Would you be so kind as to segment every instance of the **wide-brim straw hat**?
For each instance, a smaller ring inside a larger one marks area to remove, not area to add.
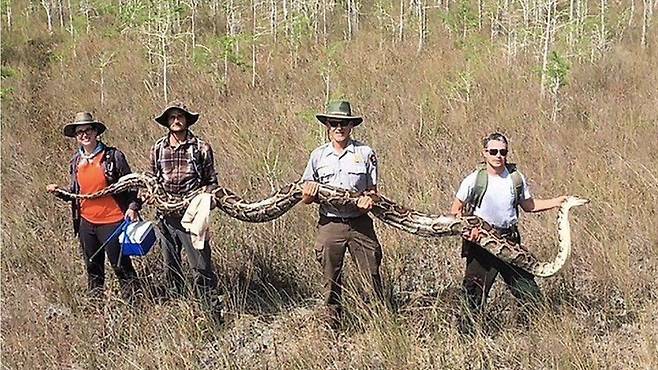
[[[107,128],[102,122],[95,120],[90,112],[77,112],[74,121],[65,125],[63,128],[63,134],[68,137],[75,137],[75,130],[77,126],[88,125],[92,125],[96,130],[98,135],[102,134]]]
[[[153,119],[162,126],[169,127],[168,120],[168,114],[171,110],[175,109],[179,109],[185,114],[188,127],[196,123],[199,117],[199,113],[193,112],[190,111],[185,104],[179,101],[169,103],[159,116]]]
[[[327,108],[325,113],[320,113],[316,114],[316,117],[321,123],[326,124],[327,119],[347,120],[352,122],[353,126],[357,126],[362,123],[363,119],[361,116],[352,115],[351,104],[347,101],[341,100],[343,101],[335,101],[328,104]]]

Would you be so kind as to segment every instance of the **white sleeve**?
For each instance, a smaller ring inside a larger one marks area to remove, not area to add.
[[[304,172],[302,176],[302,180],[305,181],[317,181],[317,178],[313,164],[313,152],[310,157]]]
[[[455,196],[462,202],[465,202],[474,187],[476,178],[477,172],[474,172],[466,177],[461,183],[459,188]]]
[[[522,195],[522,199],[520,200],[526,200],[532,198],[532,194],[531,193],[525,177],[523,174],[521,174],[523,190]]]
[[[368,170],[367,177],[368,175],[368,186],[376,186],[378,182],[378,163],[376,155],[373,149],[369,155],[367,160]]]

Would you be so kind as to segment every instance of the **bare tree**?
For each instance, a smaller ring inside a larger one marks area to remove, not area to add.
[[[3,3],[5,10],[6,20],[7,24],[7,28],[10,32],[11,31],[12,27],[12,15],[11,0],[4,0]]]
[[[47,22],[48,32],[52,34],[53,33],[52,18],[52,4],[51,0],[41,0],[41,4],[43,7],[45,11],[47,19]]]
[[[63,7],[62,0],[58,0],[58,12],[60,27],[60,29],[64,30],[64,24]]]
[[[481,31],[482,29],[483,10],[483,0],[478,0],[478,30]]]
[[[425,0],[415,0],[415,9],[418,20],[418,40],[417,51],[419,54],[422,50],[425,44],[427,33],[427,20]]]
[[[651,14],[652,12],[651,8],[652,8],[651,0],[643,0],[643,7],[642,28],[640,44],[644,49],[647,45],[647,31],[649,26]]]
[[[73,11],[71,5],[71,0],[67,0],[68,16],[69,28],[69,32],[72,37],[74,37],[73,15]]]
[[[88,0],[81,0],[79,5],[80,7],[80,11],[84,14],[86,22],[86,31],[85,29],[86,34],[89,34],[90,30],[91,21],[90,20],[90,16],[92,8],[91,7]]]
[[[352,2],[355,0],[347,0],[346,3],[347,23],[347,40],[352,40]]]
[[[599,48],[601,51],[604,49],[607,37],[606,34],[605,13],[606,13],[607,4],[606,0],[601,0],[600,5],[600,23],[599,30],[600,28],[599,44]]]
[[[190,8],[191,12],[190,18],[191,24],[191,28],[190,32],[191,34],[191,38],[192,46],[191,44],[192,52],[192,58],[194,59],[195,55],[196,43],[196,25],[197,13],[199,5],[199,0],[187,0],[186,5]]]
[[[276,0],[270,0],[270,31],[272,39],[274,44],[276,44],[277,40],[277,7]]]
[[[400,0],[400,11],[399,15],[398,34],[398,42],[402,42],[404,38],[404,0]]]
[[[550,0],[546,5],[547,11],[544,34],[544,41],[542,57],[541,79],[540,88],[540,96],[543,98],[545,94],[545,90],[546,82],[547,71],[548,57],[551,45],[551,37],[552,29],[554,25],[555,18],[554,13],[554,9],[556,5],[556,0]]]
[[[256,65],[257,61],[256,54],[256,49],[257,27],[257,0],[251,0],[252,16],[252,73],[251,86],[255,88],[256,80]]]
[[[283,19],[285,35],[288,37],[290,33],[290,26],[288,20],[288,4],[287,0],[283,0],[282,3]]]
[[[327,46],[327,40],[328,36],[327,31],[327,5],[326,0],[322,0],[322,9],[323,29],[323,46]]]
[[[105,101],[105,82],[104,73],[106,68],[112,63],[115,53],[102,52],[98,57],[97,66],[99,70],[99,77],[98,81],[94,81],[99,85],[99,91],[100,105],[104,107]]]
[[[183,34],[174,35],[172,31],[174,24],[173,18],[175,10],[169,1],[158,2],[154,13],[149,16],[149,21],[145,23],[145,28],[142,29],[141,33],[147,36],[145,44],[149,55],[160,60],[160,76],[162,84],[162,94],[164,101],[168,101],[169,71],[171,66],[170,47],[173,40],[185,35]]]

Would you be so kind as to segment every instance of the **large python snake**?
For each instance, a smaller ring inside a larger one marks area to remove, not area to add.
[[[396,228],[421,237],[463,236],[475,228],[480,228],[479,239],[475,242],[498,258],[536,276],[547,277],[554,275],[563,267],[571,252],[571,235],[568,217],[570,208],[586,204],[588,200],[576,197],[568,197],[561,206],[557,216],[559,247],[559,251],[552,262],[541,262],[526,248],[499,235],[493,226],[476,216],[465,216],[457,217],[450,215],[428,214],[404,207],[380,194],[373,194],[373,207],[371,211],[381,221]],[[255,202],[247,202],[231,191],[220,186],[209,191],[217,207],[231,217],[247,222],[255,223],[271,221],[281,216],[301,201],[303,180],[288,184],[263,200]],[[145,189],[147,203],[153,203],[162,214],[175,213],[182,214],[195,196],[205,191],[201,188],[184,196],[177,196],[166,192],[155,177],[140,173],[133,173],[120,178],[117,182],[100,191],[90,194],[74,194],[59,188],[55,191],[70,198],[90,199],[131,190]],[[335,206],[354,204],[362,194],[326,185],[320,185],[318,192],[318,202]]]

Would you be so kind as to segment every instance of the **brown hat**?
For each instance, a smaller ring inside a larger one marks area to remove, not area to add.
[[[199,117],[199,113],[190,112],[185,104],[179,101],[174,101],[176,102],[169,103],[159,116],[155,118],[155,121],[161,125],[169,128],[168,119],[168,114],[170,110],[174,109],[178,109],[182,111],[185,115],[187,120],[187,125],[188,127],[192,125],[197,121]]]
[[[63,128],[63,134],[68,137],[75,137],[75,129],[77,126],[88,125],[92,125],[100,136],[106,129],[106,126],[102,122],[95,120],[90,112],[78,112],[75,116],[74,122],[66,124]]]
[[[357,126],[362,123],[363,120],[361,116],[354,116],[353,117],[350,102],[342,100],[344,101],[335,101],[328,104],[326,113],[320,113],[316,114],[316,118],[321,122],[325,124],[328,118],[340,120],[345,120],[352,121],[353,126]]]

